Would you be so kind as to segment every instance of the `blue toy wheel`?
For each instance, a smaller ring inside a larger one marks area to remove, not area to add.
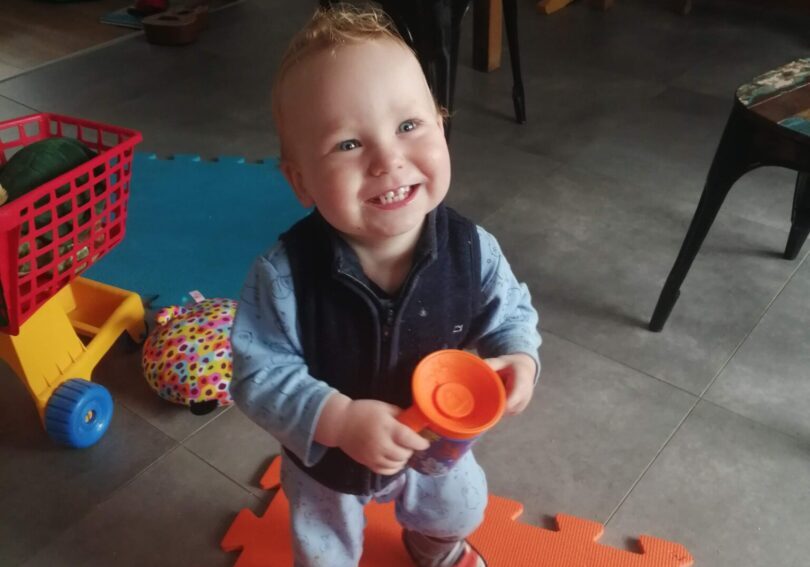
[[[83,379],[70,379],[61,384],[53,393],[48,401],[45,413],[45,429],[49,436],[57,443],[77,448],[84,448],[95,444],[106,432],[113,414],[113,400],[107,389],[102,386]]]

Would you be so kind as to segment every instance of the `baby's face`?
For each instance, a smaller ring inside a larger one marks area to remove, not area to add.
[[[389,39],[339,47],[335,53],[320,52],[292,69],[282,85],[280,108],[286,162],[283,168],[297,195],[305,206],[315,205],[327,221],[354,244],[374,245],[385,239],[414,236],[420,231],[426,214],[438,205],[446,195],[450,181],[450,160],[441,120],[418,62],[412,53]]]

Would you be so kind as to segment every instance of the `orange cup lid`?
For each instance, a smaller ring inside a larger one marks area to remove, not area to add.
[[[414,370],[412,383],[414,403],[426,419],[430,427],[438,433],[449,437],[466,438],[477,436],[493,426],[503,414],[506,395],[501,378],[480,358],[468,352],[452,349],[436,351],[424,358]]]
[[[434,404],[437,410],[449,418],[454,419],[459,419],[467,416],[474,410],[475,404],[474,394],[463,384],[453,382],[438,385],[434,392]]]

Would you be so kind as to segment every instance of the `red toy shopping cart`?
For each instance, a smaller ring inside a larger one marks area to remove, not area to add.
[[[18,151],[32,143],[51,137],[77,138],[93,151],[95,157],[0,207],[0,356],[25,384],[35,402],[47,434],[57,442],[74,447],[87,447],[100,439],[109,425],[113,410],[112,397],[103,386],[90,382],[91,371],[124,330],[135,340],[142,340],[145,333],[143,307],[139,295],[78,276],[124,238],[134,147],[143,137],[135,131],[53,114],[37,114],[0,123],[0,168]]]

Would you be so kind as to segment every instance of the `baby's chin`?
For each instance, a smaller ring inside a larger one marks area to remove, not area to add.
[[[427,213],[420,215],[408,215],[409,218],[390,219],[386,222],[381,222],[377,219],[368,223],[360,229],[353,231],[349,234],[344,233],[344,237],[349,241],[365,246],[379,246],[387,241],[393,244],[400,240],[405,245],[414,244],[418,238],[424,225]]]

